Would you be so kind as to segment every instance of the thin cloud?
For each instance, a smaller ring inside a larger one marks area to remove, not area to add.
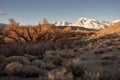
[[[0,17],[2,15],[6,15],[6,13],[1,11],[0,12]]]

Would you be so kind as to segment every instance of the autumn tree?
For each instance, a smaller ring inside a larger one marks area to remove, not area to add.
[[[19,23],[18,23],[12,18],[7,19],[9,20],[11,26],[12,25],[19,25]]]
[[[48,20],[45,18],[42,20],[42,24],[48,24]]]

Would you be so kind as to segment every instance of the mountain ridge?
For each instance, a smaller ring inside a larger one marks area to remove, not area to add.
[[[90,29],[96,29],[101,30],[99,29],[104,29],[112,25],[112,23],[110,22],[99,20],[95,19],[83,18],[79,18],[79,19],[71,23],[70,23],[66,21],[56,22],[55,25],[58,26],[71,26],[82,27]]]

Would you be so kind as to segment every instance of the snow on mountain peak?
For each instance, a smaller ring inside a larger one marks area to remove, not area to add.
[[[55,23],[56,26],[71,26],[82,27],[90,29],[103,29],[110,26],[112,24],[110,23],[105,21],[93,19],[85,18],[80,18],[74,22],[70,23],[69,23],[65,21]]]

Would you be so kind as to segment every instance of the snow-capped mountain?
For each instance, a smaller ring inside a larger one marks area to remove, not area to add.
[[[67,21],[60,22],[56,22],[55,25],[58,26],[71,26],[82,27],[90,29],[103,29],[108,27],[112,24],[109,22],[108,22],[100,20],[92,19],[84,18],[80,18],[74,22],[70,23],[66,22]]]
[[[114,21],[111,22],[114,23],[120,22],[120,20],[116,20]]]

